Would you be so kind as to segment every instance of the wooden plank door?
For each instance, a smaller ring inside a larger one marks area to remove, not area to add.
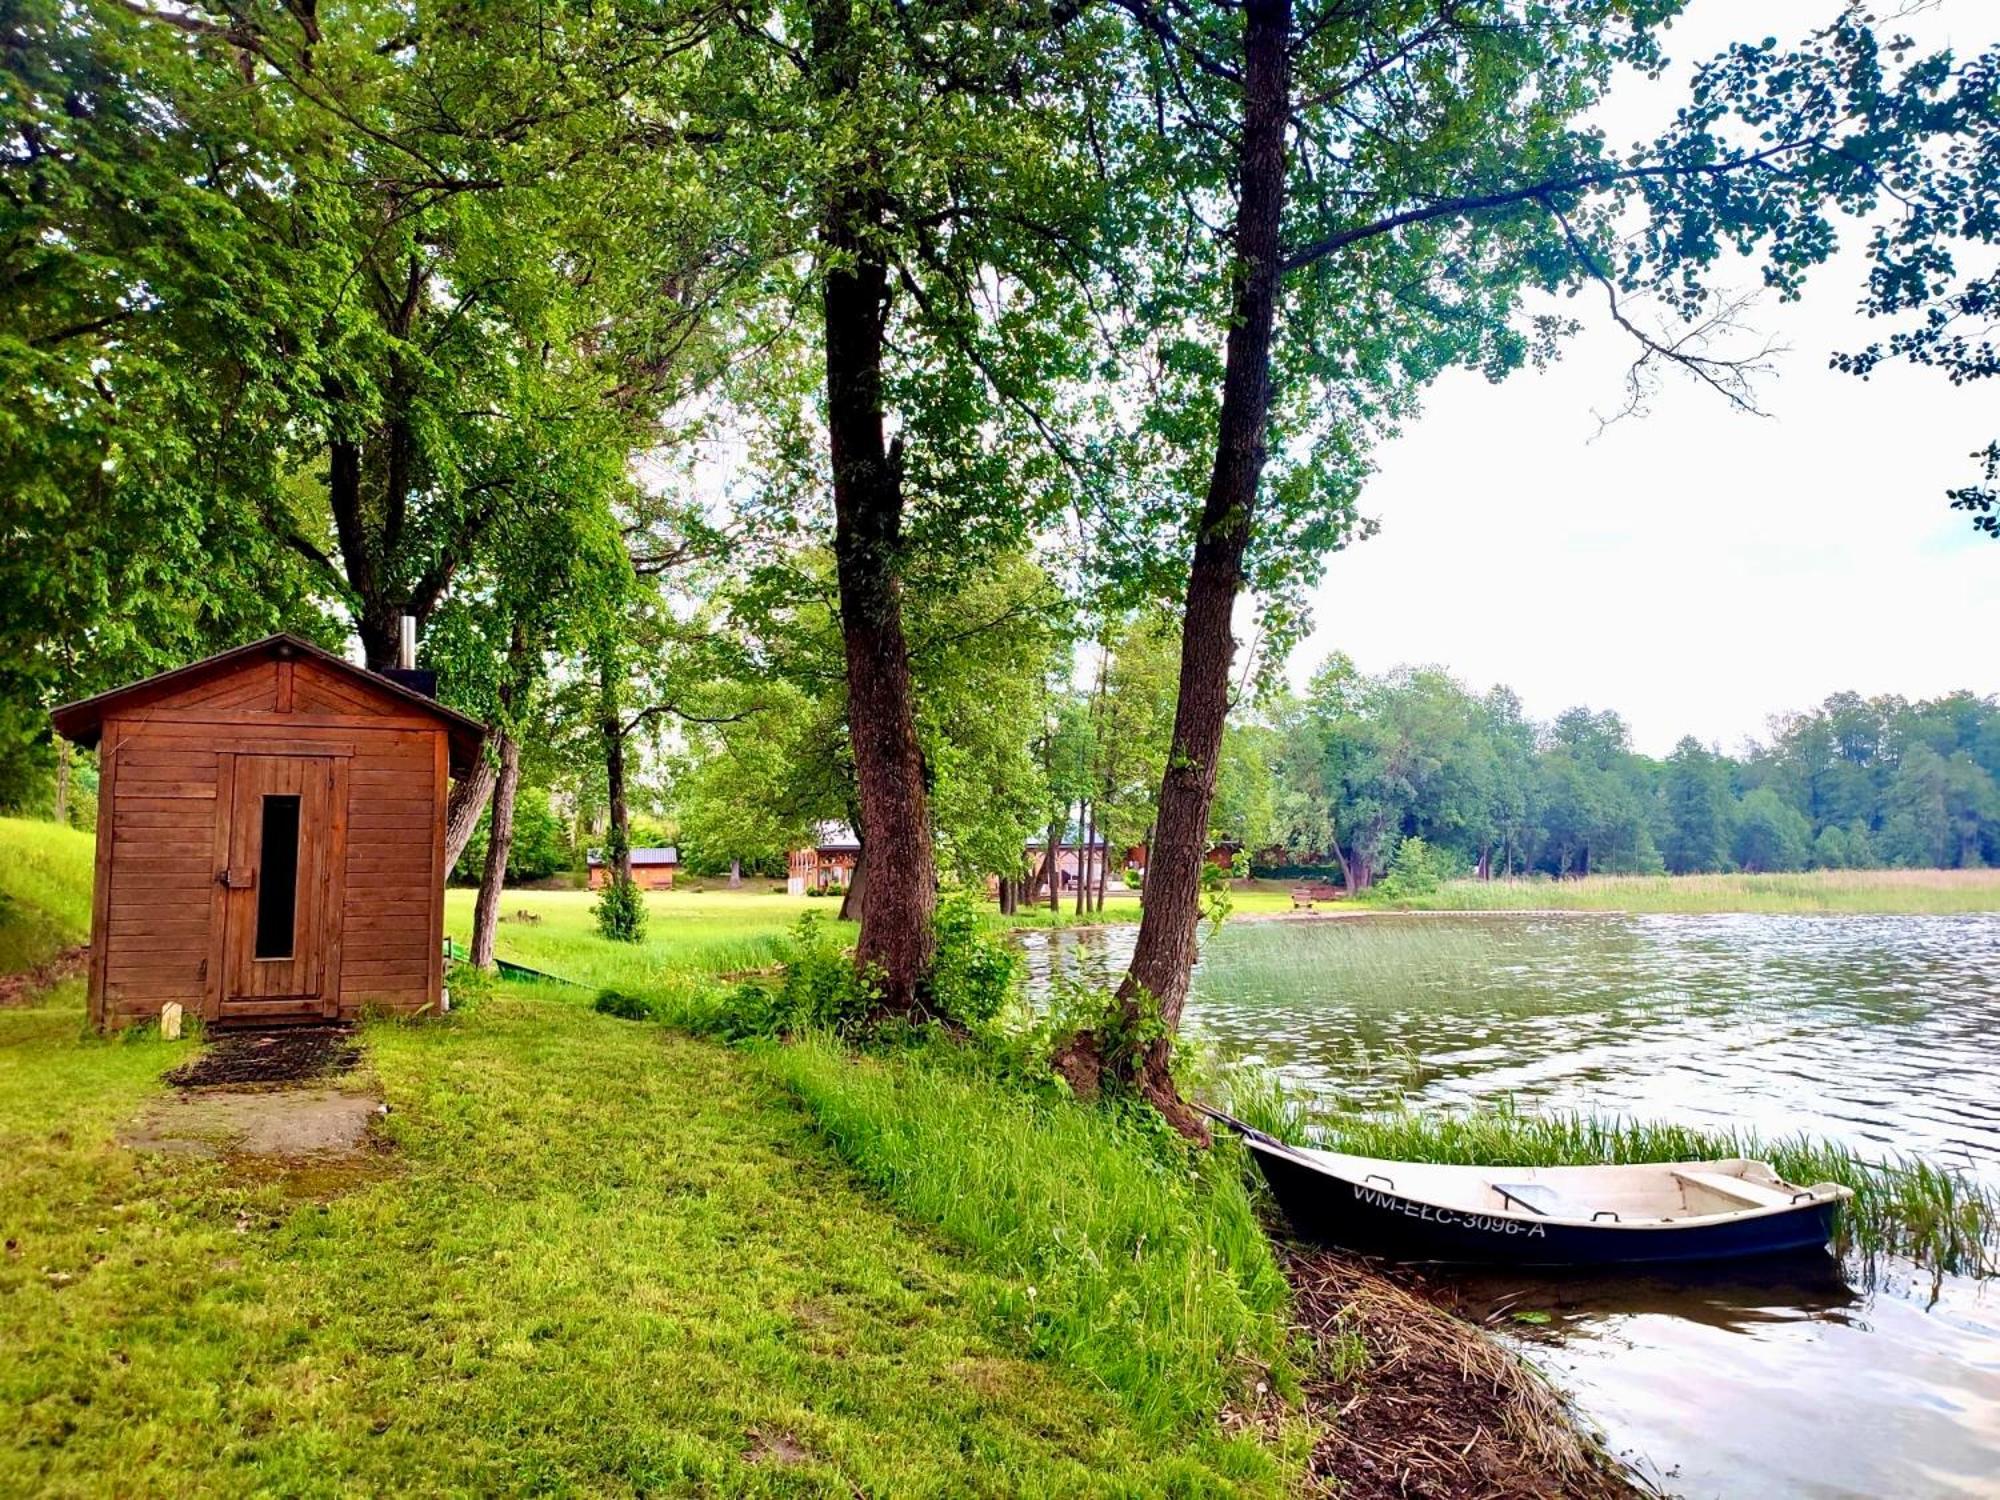
[[[323,1015],[338,1007],[328,982],[328,949],[338,942],[340,913],[328,899],[328,878],[335,868],[334,763],[326,757],[237,754],[230,779],[227,864],[220,877],[225,915],[221,933],[219,1019]]]

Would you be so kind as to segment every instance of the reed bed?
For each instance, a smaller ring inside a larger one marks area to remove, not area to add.
[[[1540,878],[1453,881],[1404,905],[1429,910],[1568,910],[1644,913],[1827,913],[1950,914],[2000,911],[2000,869],[1822,871],[1770,874],[1737,873],[1677,876],[1607,875],[1571,880]]]
[[[1348,1500],[1404,1500],[1411,1496],[1607,1500],[1639,1493],[1598,1444],[1580,1428],[1561,1394],[1524,1359],[1496,1339],[1350,1257],[1289,1244],[1281,1252],[1299,1321],[1325,1349],[1351,1345],[1356,1355],[1338,1366],[1322,1367],[1308,1384],[1308,1401],[1322,1413],[1309,1466],[1312,1478]]]

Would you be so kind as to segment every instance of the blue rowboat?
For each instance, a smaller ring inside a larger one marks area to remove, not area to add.
[[[1834,1182],[1802,1187],[1783,1181],[1767,1163],[1743,1159],[1633,1165],[1553,1167],[1440,1165],[1379,1159],[1297,1147],[1237,1125],[1283,1211],[1300,1235],[1321,1243],[1401,1261],[1540,1267],[1609,1266],[1713,1261],[1821,1249],[1830,1239],[1836,1210],[1853,1192]]]

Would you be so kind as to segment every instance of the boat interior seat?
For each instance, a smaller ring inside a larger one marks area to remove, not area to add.
[[[1788,1206],[1793,1200],[1793,1192],[1734,1175],[1711,1172],[1677,1170],[1672,1175],[1686,1187],[1692,1187],[1740,1204],[1756,1207]]]
[[[1539,1215],[1571,1219],[1590,1219],[1592,1211],[1546,1183],[1523,1183],[1489,1182],[1488,1186],[1499,1195],[1509,1208],[1526,1209]]]

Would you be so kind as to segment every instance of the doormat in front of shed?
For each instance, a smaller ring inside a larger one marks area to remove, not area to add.
[[[268,1030],[211,1032],[202,1054],[167,1075],[167,1081],[182,1090],[223,1086],[290,1085],[349,1072],[359,1063],[361,1054],[350,1027],[329,1025],[275,1028]]]

